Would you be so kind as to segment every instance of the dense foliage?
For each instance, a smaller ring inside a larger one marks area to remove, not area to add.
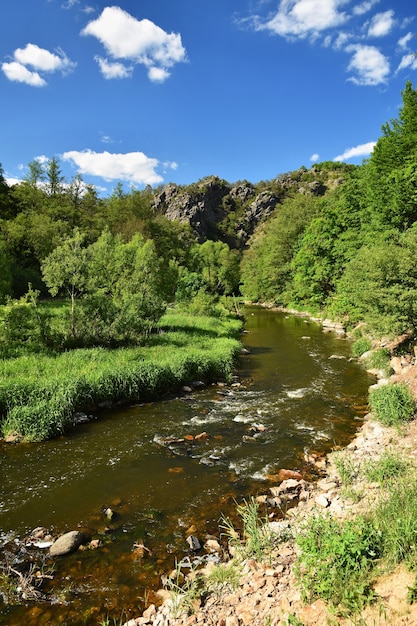
[[[69,184],[62,175],[59,160],[55,157],[45,164],[33,160],[28,166],[28,174],[23,182],[9,187],[0,167],[0,300],[25,298],[29,289],[43,297],[57,296],[68,298],[72,306],[67,328],[58,339],[48,328],[48,320],[36,316],[38,335],[54,344],[105,345],[134,342],[137,336],[152,329],[168,304],[174,303],[197,313],[219,314],[224,311],[225,299],[240,295],[252,301],[263,301],[315,311],[322,311],[351,325],[363,320],[378,334],[395,334],[414,327],[417,320],[417,275],[414,261],[417,245],[417,92],[408,81],[402,93],[402,105],[398,117],[385,123],[371,157],[359,167],[330,161],[277,176],[274,180],[254,184],[241,180],[233,185],[212,176],[188,186],[168,185],[172,197],[182,199],[188,207],[205,206],[206,231],[203,237],[185,220],[167,219],[167,196],[162,188],[125,191],[119,183],[108,198],[99,197],[93,186],[86,185],[79,174]],[[31,316],[14,306],[9,331],[18,317]]]
[[[352,167],[343,171],[343,183],[330,190],[319,200],[312,196],[290,196],[277,209],[273,218],[258,231],[242,258],[242,292],[247,299],[262,301],[269,300],[281,305],[305,308],[315,311],[325,309],[331,315],[352,324],[365,320],[375,333],[392,335],[416,326],[417,277],[414,260],[416,252],[417,232],[415,224],[417,215],[417,93],[408,81],[402,94],[403,104],[398,117],[383,126],[382,133],[370,158],[360,166]]]

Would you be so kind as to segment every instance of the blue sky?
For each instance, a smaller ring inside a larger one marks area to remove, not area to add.
[[[29,162],[57,157],[68,182],[78,173],[106,196],[121,181],[127,189],[172,182],[185,185],[212,174],[232,182],[245,179],[255,183],[321,160],[342,160],[357,164],[369,155],[384,123],[397,116],[405,81],[417,79],[417,7],[409,0],[163,0],[120,0],[114,4],[95,0],[3,0],[0,35],[0,160],[9,183],[23,179]]]

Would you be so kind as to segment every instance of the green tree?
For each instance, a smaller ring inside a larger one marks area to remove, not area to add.
[[[244,253],[241,266],[242,280],[242,294],[251,301],[273,301],[281,305],[288,305],[292,286],[292,260],[303,232],[308,226],[312,218],[319,211],[320,201],[311,196],[299,194],[285,200],[283,204],[278,206],[273,216],[269,221],[262,225],[253,239],[250,247]]]
[[[403,234],[399,235],[394,232],[381,238],[372,245],[362,247],[354,258],[349,262],[343,275],[338,283],[336,296],[333,307],[337,315],[346,317],[353,323],[364,320],[379,334],[399,334],[417,326],[417,268],[415,261],[417,250],[417,228],[413,227]]]
[[[46,188],[50,196],[54,196],[58,195],[62,193],[64,181],[65,181],[60,165],[58,157],[52,157],[48,162],[46,168],[45,174],[46,180]]]
[[[65,293],[69,296],[71,303],[71,335],[74,340],[76,337],[76,329],[75,316],[76,300],[85,293],[87,280],[88,258],[88,253],[86,248],[84,247],[85,235],[76,229],[71,237],[65,239],[63,243],[56,248],[51,253],[42,263],[42,272],[43,278],[52,296],[56,296],[60,293]]]
[[[189,267],[191,270],[201,274],[204,284],[208,292],[215,294],[225,295],[229,295],[237,291],[240,279],[240,273],[239,266],[240,260],[239,255],[236,251],[232,251],[226,243],[217,241],[208,240],[202,244],[196,244],[191,247]]]
[[[402,94],[402,105],[398,117],[383,125],[382,133],[366,166],[366,185],[365,189],[369,213],[369,227],[371,231],[393,228],[404,230],[411,226],[417,218],[417,164],[417,91],[413,89],[412,84],[408,81]]]

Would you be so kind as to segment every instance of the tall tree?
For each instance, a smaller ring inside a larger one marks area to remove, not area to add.
[[[45,174],[46,174],[46,185],[48,192],[52,197],[58,195],[62,192],[63,188],[64,179],[58,158],[54,156],[48,161]]]

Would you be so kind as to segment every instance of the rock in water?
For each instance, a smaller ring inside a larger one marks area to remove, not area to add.
[[[78,549],[79,546],[83,543],[84,539],[84,535],[79,531],[71,531],[59,537],[52,545],[49,550],[49,556],[59,556],[63,555],[68,554]]]

